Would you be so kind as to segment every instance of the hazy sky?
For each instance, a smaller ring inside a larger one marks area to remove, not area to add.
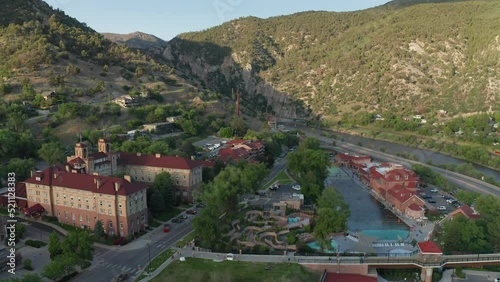
[[[153,34],[163,39],[168,40],[183,32],[202,30],[239,17],[250,16],[265,18],[273,16],[290,14],[303,11],[317,10],[336,11],[351,11],[364,9],[384,4],[390,0],[266,0],[182,0],[178,1],[164,0],[71,0],[43,0],[54,8],[58,8],[64,11],[69,15],[85,23],[98,32],[128,33],[138,31]]]

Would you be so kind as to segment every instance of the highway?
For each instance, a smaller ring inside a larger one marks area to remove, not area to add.
[[[322,129],[313,129],[304,125],[297,125],[296,128],[300,129],[308,136],[315,138],[328,145],[323,145],[322,148],[346,152],[352,152],[358,154],[363,154],[371,156],[375,159],[387,162],[394,162],[399,163],[407,167],[411,168],[412,164],[418,164],[430,167],[433,171],[441,174],[452,183],[463,189],[476,192],[498,196],[500,196],[500,187],[495,186],[483,181],[457,173],[415,161],[399,157],[389,154],[355,145],[341,141],[335,139],[335,146],[332,145],[334,140],[333,138],[329,138],[321,135]],[[389,152],[391,148],[387,148]]]

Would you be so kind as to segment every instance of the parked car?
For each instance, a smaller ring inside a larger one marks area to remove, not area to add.
[[[269,189],[272,190],[278,190],[279,189],[279,185],[277,184],[273,184],[272,187],[271,185]]]
[[[431,189],[432,194],[433,193],[436,193],[440,191],[436,188],[435,188]]]
[[[436,201],[434,200],[429,200],[426,202],[431,203],[436,203]]]
[[[234,259],[234,254],[230,253],[226,255],[226,260],[231,261],[235,260]]]
[[[187,209],[186,214],[190,214],[193,215],[197,214],[197,211],[193,209],[189,210],[188,211]]]
[[[181,223],[183,220],[179,218],[175,218],[171,220],[173,221],[171,222],[176,223]]]
[[[182,214],[177,217],[182,220],[187,219],[187,216],[184,214]]]
[[[297,191],[300,191],[301,187],[299,184],[296,184],[292,186],[292,190],[293,189]]]
[[[425,199],[430,199],[433,197],[429,195],[425,195],[420,198]]]
[[[447,199],[446,202],[450,204],[454,203],[456,200],[449,198],[451,199]]]
[[[446,211],[446,207],[444,206],[439,206],[437,209],[441,211]]]

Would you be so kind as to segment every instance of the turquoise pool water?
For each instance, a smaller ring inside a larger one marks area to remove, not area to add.
[[[334,250],[323,250],[323,252],[328,253],[336,253],[337,244],[335,240],[331,240],[331,245],[333,249]],[[316,242],[312,242],[307,244],[310,248],[317,250],[320,250],[320,247],[318,243]]]
[[[368,236],[377,238],[380,240],[402,240],[406,239],[410,232],[407,230],[403,230],[389,229],[387,230],[363,230],[361,233]]]

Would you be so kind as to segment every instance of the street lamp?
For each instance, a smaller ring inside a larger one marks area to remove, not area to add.
[[[151,262],[150,247],[150,243],[147,243],[148,251],[149,262],[148,273],[150,272],[151,268]]]

